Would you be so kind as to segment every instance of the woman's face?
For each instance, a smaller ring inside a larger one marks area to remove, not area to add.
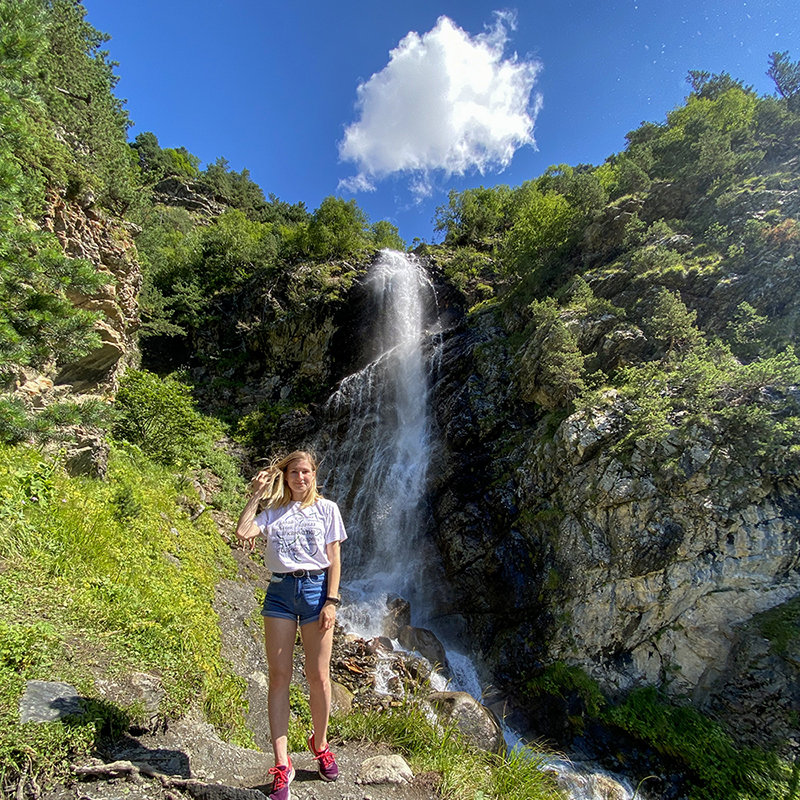
[[[315,477],[315,471],[310,462],[306,459],[299,459],[290,463],[286,470],[286,481],[292,494],[292,500],[296,501],[303,500],[308,492]]]

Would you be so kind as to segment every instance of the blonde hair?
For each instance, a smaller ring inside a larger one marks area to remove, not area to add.
[[[314,504],[322,495],[317,488],[316,477],[318,465],[314,452],[297,450],[283,457],[274,457],[268,467],[269,481],[260,503],[260,510],[266,507],[271,508],[279,508],[292,503],[292,492],[286,481],[286,472],[293,463],[302,460],[307,460],[313,469],[314,475],[306,495],[301,504],[301,508],[305,508]]]

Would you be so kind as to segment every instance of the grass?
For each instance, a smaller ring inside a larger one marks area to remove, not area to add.
[[[406,757],[415,774],[434,772],[440,776],[439,793],[448,800],[491,800],[495,798],[507,800],[555,800],[563,797],[551,775],[542,770],[543,759],[540,754],[527,748],[502,756],[478,750],[468,744],[454,726],[445,726],[431,722],[420,705],[409,698],[401,707],[344,716],[333,716],[330,734],[344,740],[367,741],[386,744]]]
[[[135,717],[138,709],[115,706],[97,696],[92,675],[147,671],[160,676],[165,693],[159,712],[164,717],[177,717],[196,704],[224,738],[251,747],[254,741],[243,720],[245,685],[222,658],[218,621],[212,607],[215,586],[221,576],[234,574],[234,563],[213,522],[203,514],[193,524],[176,499],[187,488],[166,468],[152,463],[135,448],[117,448],[111,453],[106,481],[70,477],[31,447],[0,447],[0,761],[0,785],[7,788],[25,774],[44,780],[62,773],[71,761],[90,751],[104,735]],[[86,717],[65,723],[19,724],[18,704],[27,679],[68,681],[90,702]]]

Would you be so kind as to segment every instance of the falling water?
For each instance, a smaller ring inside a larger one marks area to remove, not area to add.
[[[327,414],[335,430],[325,432],[335,442],[325,461],[327,476],[325,490],[345,508],[349,535],[346,568],[351,590],[361,590],[370,595],[393,592],[411,599],[419,596],[419,563],[423,544],[425,482],[431,434],[429,403],[430,375],[423,352],[423,336],[428,325],[435,321],[435,293],[430,279],[415,257],[385,249],[366,280],[374,310],[373,332],[363,344],[375,356],[365,368],[343,380],[328,403]]]

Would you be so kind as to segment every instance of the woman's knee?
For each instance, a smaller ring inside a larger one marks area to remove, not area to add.
[[[269,669],[269,687],[276,689],[280,688],[287,689],[290,685],[293,673],[291,667],[287,669],[282,667],[277,667],[273,665]]]
[[[319,670],[315,669],[309,669],[307,665],[306,670],[306,678],[310,688],[325,688],[330,686],[330,674],[327,668]]]

